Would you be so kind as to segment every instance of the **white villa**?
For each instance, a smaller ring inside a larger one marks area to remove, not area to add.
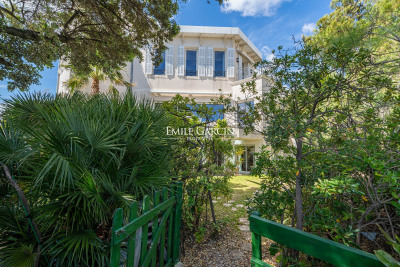
[[[225,96],[232,95],[232,101],[240,107],[246,108],[241,91],[241,84],[252,79],[253,72],[252,65],[262,59],[261,53],[238,27],[214,27],[192,26],[181,26],[181,32],[168,44],[168,48],[164,53],[164,60],[158,67],[153,64],[149,48],[143,50],[145,59],[142,63],[137,59],[127,64],[125,72],[126,81],[134,83],[133,92],[152,98],[156,102],[161,102],[170,99],[177,94],[194,97],[198,103],[209,103],[211,98],[215,98],[220,95],[220,89]],[[234,144],[245,146],[244,153],[241,157],[242,161],[238,172],[247,173],[254,164],[254,152],[258,152],[264,142],[262,136],[258,134],[245,135],[237,120],[231,122],[235,130]],[[58,72],[58,80],[57,93],[63,93],[68,91],[64,83],[69,79],[70,73],[68,69],[63,68],[61,63]],[[262,92],[268,88],[266,78],[260,77],[256,81],[257,91]],[[109,85],[106,81],[100,84],[100,91],[106,91]],[[123,94],[127,88],[121,86],[118,90]],[[84,90],[90,92],[90,84]]]

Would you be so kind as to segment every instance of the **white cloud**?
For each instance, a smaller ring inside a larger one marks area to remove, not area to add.
[[[6,88],[7,86],[8,85],[4,85],[0,84],[0,88]]]
[[[261,51],[263,55],[266,60],[270,61],[275,58],[275,57],[274,53],[273,55],[271,49],[267,46],[263,46],[261,49]]]
[[[308,24],[304,24],[302,28],[302,33],[306,35],[312,34],[315,28],[316,28],[316,24],[314,23],[306,23]]]
[[[234,12],[232,11],[241,12],[241,16],[273,16],[276,10],[283,2],[292,0],[227,0],[220,9],[224,12]]]

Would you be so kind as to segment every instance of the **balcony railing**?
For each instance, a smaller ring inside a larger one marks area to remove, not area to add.
[[[165,75],[165,69],[154,69],[154,75]]]
[[[225,73],[227,72],[223,71],[214,71],[214,77],[225,77]]]
[[[195,70],[186,70],[185,72],[186,76],[197,76],[197,71]]]
[[[252,68],[251,70],[251,67],[245,67],[243,68],[239,68],[238,71],[237,75],[237,79],[240,80],[248,78],[252,76],[254,72]]]

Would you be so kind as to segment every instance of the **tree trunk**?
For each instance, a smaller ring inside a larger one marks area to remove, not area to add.
[[[91,94],[94,95],[98,94],[100,93],[99,82],[100,82],[99,79],[95,78],[94,77],[92,82],[91,89]]]
[[[208,194],[208,196],[210,204],[210,209],[212,217],[213,223],[216,224],[216,220],[215,213],[213,205],[211,192],[209,189]]]
[[[302,196],[300,180],[300,177],[301,173],[299,173],[296,177],[296,188],[295,201],[296,219],[296,228],[300,230],[304,230],[302,229],[303,225],[303,213]]]
[[[35,221],[31,216],[31,213],[29,205],[27,200],[23,192],[17,183],[12,177],[8,168],[6,165],[0,162],[0,168],[1,166],[6,177],[12,186],[16,191],[21,201],[23,206],[24,206],[27,213],[27,217],[31,222],[34,232],[36,232],[36,235],[38,239],[38,248],[34,264],[35,267],[39,265],[39,259],[41,255],[41,249],[40,247],[42,243],[42,237],[38,226]]]
[[[301,177],[302,173],[301,172],[302,149],[303,144],[301,138],[300,138],[296,140],[297,150],[296,158],[298,166],[298,169],[296,175],[296,181],[295,198],[295,202],[296,222],[296,228],[300,230],[302,230],[303,224],[303,211],[302,198]]]

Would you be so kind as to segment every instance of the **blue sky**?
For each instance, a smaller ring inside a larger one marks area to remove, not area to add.
[[[179,25],[208,26],[239,27],[249,38],[262,53],[264,57],[271,57],[271,50],[276,48],[280,45],[287,47],[291,47],[293,35],[298,39],[304,34],[309,35],[318,19],[331,12],[330,5],[330,0],[230,0],[221,7],[215,1],[211,0],[209,5],[206,0],[188,0],[187,3],[182,4],[179,13],[175,18]],[[42,78],[39,85],[35,85],[31,86],[30,91],[47,91],[51,93],[56,93],[57,75],[57,62],[54,62],[54,68],[44,70],[41,74]],[[0,81],[0,94],[1,98],[6,98],[13,94],[19,93],[17,91],[7,93],[5,81]]]

